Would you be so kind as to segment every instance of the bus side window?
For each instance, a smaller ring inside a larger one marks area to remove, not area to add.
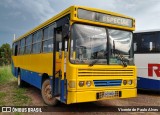
[[[134,52],[138,51],[137,50],[137,43],[134,43]]]
[[[18,50],[17,51],[17,55],[21,54],[20,53],[20,42],[22,41],[18,41],[17,44]]]
[[[147,53],[156,51],[155,50],[155,37],[154,33],[150,34],[143,34],[142,37],[142,42],[141,40],[142,44],[141,47],[143,51],[143,52]]]
[[[158,32],[157,35],[158,37],[156,39],[156,51],[159,52],[160,52],[160,32]]]
[[[153,42],[149,42],[149,50],[152,51],[153,49]]]
[[[43,34],[44,32],[43,37],[43,41],[42,39],[43,44],[42,49],[43,52],[53,52],[54,46],[54,42],[53,44],[54,40],[53,41],[54,35],[53,37],[54,33],[54,25],[51,25],[43,29]]]
[[[14,49],[15,51],[14,52],[14,56],[17,56],[18,52],[18,45],[16,44]]]
[[[12,55],[15,55],[15,43],[13,43],[12,46]]]

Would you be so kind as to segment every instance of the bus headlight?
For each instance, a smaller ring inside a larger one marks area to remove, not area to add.
[[[126,85],[127,84],[127,80],[123,80],[123,84]]]
[[[86,84],[86,86],[90,87],[91,85],[91,81],[87,81]]]
[[[128,84],[131,85],[132,85],[132,80],[128,80]]]
[[[71,88],[75,88],[75,81],[69,81],[69,87]]]
[[[84,81],[79,81],[79,86],[82,87],[84,86]]]

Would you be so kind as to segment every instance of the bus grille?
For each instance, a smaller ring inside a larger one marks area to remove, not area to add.
[[[94,80],[94,83],[95,87],[108,86],[120,86],[122,82],[122,80]]]
[[[114,68],[116,69],[78,69],[78,77],[102,77],[107,76],[105,77],[109,76],[107,77],[112,77],[127,76],[133,76],[134,74],[134,70],[132,69],[118,69]]]

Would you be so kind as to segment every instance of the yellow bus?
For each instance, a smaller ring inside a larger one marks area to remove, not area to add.
[[[18,86],[21,87],[26,82],[40,89],[44,102],[49,105],[56,105],[57,101],[60,101],[67,104],[86,102],[111,99],[128,98],[137,96],[136,81],[137,80],[136,73],[136,68],[134,64],[133,45],[133,32],[135,29],[135,20],[131,17],[108,11],[80,6],[71,6],[47,21],[13,41],[12,70],[13,75],[18,78]]]

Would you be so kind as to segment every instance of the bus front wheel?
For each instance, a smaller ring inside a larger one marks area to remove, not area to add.
[[[52,95],[50,81],[51,80],[47,79],[43,82],[42,86],[42,90],[41,91],[42,97],[44,101],[47,105],[52,105],[53,106],[57,105],[58,100],[54,97]]]

